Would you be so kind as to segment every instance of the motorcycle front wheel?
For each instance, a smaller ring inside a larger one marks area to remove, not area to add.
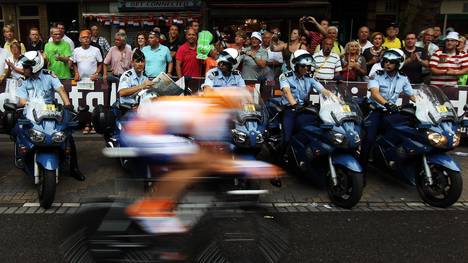
[[[463,183],[462,178],[459,172],[452,171],[447,169],[443,167],[433,165],[430,168],[432,175],[433,180],[433,184],[429,185],[423,168],[418,174],[416,180],[416,184],[418,192],[422,200],[428,204],[435,207],[445,208],[450,206],[456,202],[459,198],[462,192],[463,187]]]
[[[38,187],[38,192],[40,205],[45,209],[46,209],[50,208],[53,202],[55,197],[56,187],[56,171],[54,170],[48,170],[39,165],[40,169],[40,175]]]
[[[359,173],[356,173],[344,168],[336,167],[336,172],[338,184],[334,185],[330,172],[328,172],[327,189],[328,194],[331,201],[336,205],[340,207],[349,209],[356,205],[360,200],[362,195],[363,189],[363,175]]]

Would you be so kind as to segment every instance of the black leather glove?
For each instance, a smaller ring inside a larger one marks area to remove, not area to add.
[[[384,103],[386,104],[384,105],[388,112],[389,111],[391,113],[399,111],[398,110],[398,106],[392,103],[386,102],[388,103]]]
[[[71,105],[64,105],[63,108],[71,112],[76,113],[74,109],[73,105],[69,104]]]

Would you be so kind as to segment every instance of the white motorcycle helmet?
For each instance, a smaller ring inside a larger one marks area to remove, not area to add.
[[[389,61],[396,64],[396,69],[401,70],[403,66],[405,60],[405,56],[404,52],[400,49],[394,48],[390,49],[389,49],[384,52],[381,63],[382,68],[384,68],[384,65],[386,61]]]
[[[294,52],[291,57],[291,68],[293,68],[297,65],[314,66],[314,60],[312,56],[309,52],[305,50],[299,49]]]
[[[44,60],[41,54],[37,51],[29,51],[22,55],[20,59],[21,63],[23,66],[23,68],[30,67],[32,68],[32,73],[34,74],[38,72],[43,68],[44,64]]]
[[[237,59],[239,55],[238,51],[236,49],[232,48],[227,48],[221,52],[218,57],[217,62],[218,63],[222,62],[227,63],[233,65],[237,64]]]

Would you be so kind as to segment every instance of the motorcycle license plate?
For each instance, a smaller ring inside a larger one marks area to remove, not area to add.
[[[448,108],[444,105],[438,105],[440,106],[436,106],[437,111],[440,113],[444,113],[448,112]]]
[[[252,112],[255,111],[255,105],[253,104],[247,104],[245,105],[244,106],[244,111]]]
[[[348,105],[343,105],[341,111],[342,112],[351,112],[350,106]]]
[[[55,111],[56,109],[55,105],[53,104],[45,104],[43,110],[48,111]]]

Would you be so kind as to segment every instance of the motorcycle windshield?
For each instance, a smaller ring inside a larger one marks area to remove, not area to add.
[[[456,121],[457,119],[456,111],[450,101],[442,91],[438,88],[433,86],[422,85],[415,89],[416,104],[416,116],[418,120],[422,123],[431,124],[437,125],[443,121]]]
[[[261,99],[257,103],[249,102],[245,102],[241,105],[240,109],[237,110],[237,122],[239,123],[243,123],[248,120],[252,120],[257,121],[263,123],[265,120],[266,122],[267,114],[265,111],[265,108]]]
[[[60,122],[63,117],[63,110],[61,106],[56,104],[47,103],[43,100],[33,100],[29,101],[25,108],[26,112],[26,118],[35,123],[39,123],[45,119],[50,119],[55,120]]]
[[[334,94],[332,96],[328,96],[321,93],[320,96],[320,110],[319,115],[322,121],[326,124],[340,125],[345,121],[360,121],[362,116],[362,115],[357,104],[352,101],[352,98],[346,88],[336,89],[326,88]]]

